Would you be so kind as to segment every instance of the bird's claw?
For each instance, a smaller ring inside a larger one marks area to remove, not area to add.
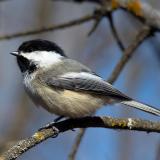
[[[52,126],[52,128],[54,135],[53,134],[52,138],[56,138],[57,137],[59,133],[59,129],[54,126]]]
[[[56,122],[51,122],[49,123],[44,126],[38,129],[40,130],[37,131],[43,131],[41,130],[48,129],[54,127],[55,123]]]
[[[55,122],[50,122],[52,123],[49,123],[39,129],[38,131],[41,131],[45,129],[52,129],[54,133],[54,136],[53,134],[52,138],[56,138],[57,137],[59,133],[59,129],[54,126],[55,124]]]

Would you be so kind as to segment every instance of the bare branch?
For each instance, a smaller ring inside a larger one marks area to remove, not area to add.
[[[58,2],[62,1],[67,2],[73,2],[71,3],[75,2],[78,3],[89,2],[93,3],[100,4],[100,1],[102,0],[52,0],[50,1]]]
[[[115,67],[111,75],[107,81],[112,84],[116,81],[116,80],[127,63],[132,56],[136,48],[138,48],[138,47],[146,38],[150,36],[151,32],[151,30],[147,27],[145,27],[141,29],[133,41],[130,46],[127,46],[129,47],[125,49],[124,53],[119,61]],[[72,160],[74,160],[78,151],[78,149],[82,140],[83,137],[85,133],[85,129],[83,129],[77,134],[76,139],[74,145],[73,143],[72,149],[69,155],[69,159]]]
[[[89,36],[96,30],[98,26],[101,21],[102,18],[101,17],[96,20],[95,21],[93,26],[89,32],[88,35]]]
[[[155,9],[147,3],[143,2],[139,0],[51,0],[53,1],[57,1],[74,2],[87,2],[94,3],[98,4],[103,5],[103,8],[106,8],[106,11],[112,11],[121,8],[131,13],[144,22],[149,26],[152,28],[157,30],[158,32],[160,29],[160,13],[159,11]],[[105,3],[106,1],[106,6],[104,6],[104,1]]]
[[[68,159],[70,160],[74,160],[75,159],[79,148],[81,143],[86,131],[86,129],[80,129],[80,130],[77,135],[76,138],[76,139],[72,147],[71,151],[68,156]]]
[[[138,18],[142,20],[149,26],[156,31],[159,31],[160,29],[160,12],[154,9],[146,3],[142,2],[141,2],[138,0],[132,0],[134,1],[126,0],[106,0],[106,6],[104,6],[98,10],[101,15],[101,17],[105,16],[105,15],[107,12],[111,12],[116,9],[121,8],[122,8],[130,12],[136,16]],[[72,20],[72,21],[57,25],[53,25],[41,28],[31,30],[27,31],[10,34],[8,36],[8,34],[0,36],[0,40],[4,40],[9,39],[32,35],[41,33],[46,32],[52,31],[60,29],[65,29],[65,28],[74,26],[79,25],[83,23],[87,22],[91,20],[97,20],[97,15],[95,14],[96,12],[92,13],[94,14],[90,14],[85,16],[78,19]],[[74,2],[96,2],[100,4],[102,4],[102,0],[74,0]],[[98,23],[95,23],[95,26],[92,28],[95,29],[96,28]]]
[[[112,10],[114,7],[115,9],[118,8],[122,8],[128,11],[134,15],[138,18],[145,22],[148,26],[155,29],[159,31],[160,29],[160,12],[148,4],[139,0],[131,0],[133,1],[129,0],[105,0],[108,1],[112,2],[109,4],[112,6]]]
[[[109,12],[107,16],[109,21],[110,27],[113,35],[119,47],[123,52],[125,48],[121,40],[120,39],[116,29],[113,21],[113,17],[111,13]]]
[[[129,60],[132,56],[134,52],[142,42],[152,34],[152,32],[149,27],[145,26],[137,35],[133,41],[128,48],[126,48],[123,55],[120,60],[117,64],[109,79],[108,78],[108,82],[112,83],[115,82],[115,81],[118,77],[124,67]]]
[[[54,127],[55,127],[59,130],[59,134],[69,130],[76,128],[80,128],[97,127],[114,129],[131,130],[140,131],[144,131],[148,133],[151,132],[155,132],[160,133],[160,122],[154,122],[146,120],[137,119],[129,118],[120,118],[102,117],[83,117],[85,118],[70,119],[55,123]],[[36,132],[33,136],[20,141],[17,143],[7,151],[0,157],[1,160],[13,160],[15,159],[33,147],[49,138],[54,137],[57,133],[51,128],[47,129],[45,129],[41,131]]]
[[[62,24],[57,25],[53,25],[46,27],[41,28],[28,31],[20,32],[8,35],[9,34],[0,36],[0,40],[5,40],[14,38],[18,38],[19,37],[32,35],[41,33],[46,32],[57,30],[61,29],[65,29],[65,28],[74,26],[79,25],[83,23],[87,22],[91,20],[93,20],[97,18],[97,15],[95,14],[89,14],[91,15],[87,15],[78,19],[73,20]]]

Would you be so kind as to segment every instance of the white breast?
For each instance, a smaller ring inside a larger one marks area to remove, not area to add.
[[[25,72],[23,76],[24,76],[23,85],[24,83],[25,89],[33,94],[35,94],[35,90],[33,86],[32,87],[32,82],[36,75],[36,73],[29,74],[28,72]]]

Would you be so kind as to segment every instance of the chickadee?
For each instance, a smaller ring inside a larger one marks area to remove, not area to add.
[[[97,75],[90,69],[84,65],[74,60],[68,58],[60,47],[54,43],[46,40],[36,39],[38,40],[33,40],[22,43],[16,52],[12,52],[11,54],[17,57],[17,62],[22,73],[23,77],[23,81],[26,91],[36,105],[44,107],[48,111],[57,115],[72,118],[85,117],[83,116],[91,115],[99,108],[106,104],[119,103],[142,110],[149,113],[160,116],[160,110],[143,103],[138,102],[124,94],[115,88],[110,84]]]

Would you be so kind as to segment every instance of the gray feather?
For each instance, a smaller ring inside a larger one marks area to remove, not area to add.
[[[143,111],[148,112],[155,115],[160,116],[160,110],[157,109],[153,107],[146,104],[143,104],[134,100],[130,100],[132,101],[122,101],[121,103],[125,105],[139,109]]]
[[[71,90],[73,91],[90,92],[90,93],[111,98],[122,101],[123,100],[130,100],[132,99],[128,97],[116,89],[111,85],[105,81],[101,78],[97,76],[90,73],[81,72],[77,73],[71,72],[60,76],[54,77],[51,78],[46,81],[47,84],[52,87]]]

